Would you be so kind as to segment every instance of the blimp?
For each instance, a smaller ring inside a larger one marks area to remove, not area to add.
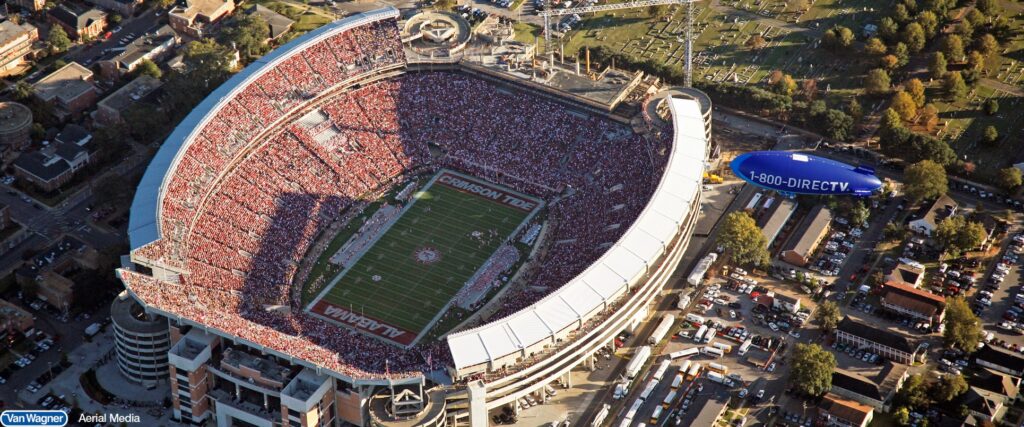
[[[754,185],[788,194],[832,195],[846,195],[864,197],[870,195],[882,186],[881,180],[876,176],[873,168],[851,165],[830,159],[807,154],[781,151],[760,151],[741,154],[729,164],[735,175]]]

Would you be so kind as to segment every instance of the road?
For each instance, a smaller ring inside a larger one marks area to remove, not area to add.
[[[127,18],[121,22],[122,30],[112,35],[110,39],[73,50],[65,56],[65,60],[69,62],[74,61],[87,66],[91,65],[102,53],[106,49],[114,48],[124,46],[119,40],[130,33],[138,36],[155,29],[164,22],[163,16],[156,16],[157,9],[151,9],[136,17]]]

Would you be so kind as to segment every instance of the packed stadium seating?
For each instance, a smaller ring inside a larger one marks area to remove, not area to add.
[[[361,196],[401,182],[402,177],[419,168],[451,167],[548,200],[551,245],[531,269],[530,285],[508,293],[496,318],[508,315],[538,301],[585,269],[624,233],[649,199],[665,159],[654,154],[662,142],[648,141],[610,120],[573,112],[559,104],[458,73],[440,72],[411,73],[370,82],[356,89],[336,92],[325,101],[312,106],[308,101],[349,78],[404,61],[395,21],[386,20],[331,36],[282,61],[241,89],[216,111],[184,151],[167,185],[160,211],[164,241],[157,247],[146,247],[150,259],[174,258],[166,254],[177,253],[184,271],[179,284],[167,284],[127,271],[121,273],[132,290],[150,304],[260,344],[351,375],[379,378],[387,365],[392,375],[426,370],[427,359],[437,368],[451,357],[442,343],[425,343],[409,351],[342,328],[305,313],[291,288],[299,265],[319,235]],[[311,127],[291,119],[317,109],[326,120]],[[289,306],[290,312],[267,311],[267,305]],[[480,286],[492,284],[497,275],[488,275]],[[442,154],[431,157],[430,145],[437,146]],[[519,254],[506,253],[512,263]]]

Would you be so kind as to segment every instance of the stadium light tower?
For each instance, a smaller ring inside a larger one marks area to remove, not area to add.
[[[583,14],[661,5],[684,4],[688,5],[687,13],[685,61],[685,77],[684,82],[686,87],[692,87],[692,41],[693,5],[696,0],[639,0],[630,2],[559,9],[550,9],[537,13],[544,19],[544,35],[546,44],[550,42],[550,17],[555,16],[561,16],[575,14]]]

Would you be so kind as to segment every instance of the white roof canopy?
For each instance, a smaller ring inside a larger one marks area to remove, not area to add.
[[[648,205],[617,243],[589,268],[543,300],[510,316],[477,328],[450,335],[447,339],[456,369],[461,369],[495,361],[538,343],[552,340],[554,334],[586,319],[580,317],[588,314],[621,296],[627,288],[643,280],[648,266],[657,261],[689,213],[690,203],[699,191],[705,167],[707,144],[703,118],[697,100],[672,98],[669,100],[674,126],[674,138],[671,156],[661,180]]]

